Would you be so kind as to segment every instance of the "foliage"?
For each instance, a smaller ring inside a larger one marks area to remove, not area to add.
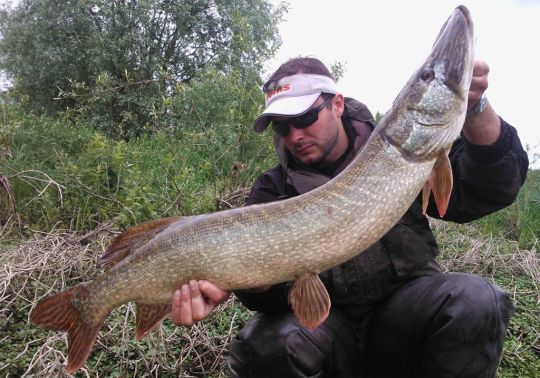
[[[331,65],[330,70],[336,82],[340,82],[339,81],[344,75],[346,71],[346,65],[345,63],[340,61],[336,61]]]
[[[155,0],[128,1],[80,0],[65,1],[53,0],[23,0],[12,10],[3,10],[0,15],[0,65],[14,80],[15,92],[24,97],[31,110],[43,112],[64,111],[73,118],[89,120],[110,136],[127,138],[140,135],[144,128],[161,126],[154,115],[164,111],[175,83],[188,83],[206,68],[211,67],[224,74],[235,72],[243,78],[255,78],[263,65],[281,43],[276,28],[286,7],[280,4],[274,8],[267,0],[181,1]]]
[[[486,233],[500,235],[506,238],[518,241],[521,248],[531,249],[537,247],[538,240],[540,237],[540,170],[529,170],[527,179],[521,190],[515,203],[504,209],[481,219],[477,222]]]
[[[125,141],[111,139],[84,122],[18,113],[12,113],[5,121],[2,128],[10,131],[9,137],[4,138],[11,153],[2,159],[0,172],[9,182],[21,225],[44,230],[60,227],[80,231],[90,230],[108,220],[115,220],[117,226],[122,228],[145,220],[171,215],[199,213],[213,211],[226,206],[219,200],[226,194],[249,185],[260,172],[271,164],[274,158],[269,134],[256,134],[251,129],[252,122],[258,112],[262,99],[257,86],[241,80],[236,74],[226,75],[214,70],[208,70],[188,85],[180,85],[175,88],[176,96],[167,106],[172,127],[156,132],[154,136],[145,135]],[[13,211],[9,208],[0,207],[0,225],[5,224]]]

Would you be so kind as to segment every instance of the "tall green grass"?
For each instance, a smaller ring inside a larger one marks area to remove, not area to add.
[[[524,249],[529,249],[538,248],[537,244],[540,237],[540,170],[529,170],[527,179],[521,189],[517,199],[512,205],[502,210],[483,218],[476,222],[486,234],[500,235],[504,238],[517,241],[520,247]]]

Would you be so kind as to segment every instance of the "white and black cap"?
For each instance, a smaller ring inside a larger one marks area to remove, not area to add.
[[[308,111],[322,93],[329,93],[334,94],[338,93],[337,86],[333,79],[327,76],[314,74],[295,74],[295,75],[284,77],[278,81],[275,85],[267,89],[265,93],[265,103],[266,109],[255,120],[253,127],[256,132],[263,132],[270,122],[272,116],[298,116]]]

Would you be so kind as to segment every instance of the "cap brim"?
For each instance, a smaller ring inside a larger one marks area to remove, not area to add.
[[[273,116],[295,116],[300,115],[308,111],[319,97],[322,93],[312,93],[307,95],[292,97],[285,97],[271,103],[256,119],[253,126],[254,131],[261,132],[265,130]]]

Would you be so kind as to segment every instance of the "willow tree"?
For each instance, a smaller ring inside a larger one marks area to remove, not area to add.
[[[277,27],[285,10],[283,5],[273,6],[269,0],[21,0],[12,10],[3,10],[0,16],[0,67],[12,78],[14,89],[33,111],[57,112],[76,109],[80,113],[91,114],[98,126],[114,135],[136,134],[150,122],[149,118],[177,83],[188,83],[207,67],[226,73],[231,72],[256,80],[264,62],[272,57],[280,42]],[[124,129],[118,133],[119,123]]]

